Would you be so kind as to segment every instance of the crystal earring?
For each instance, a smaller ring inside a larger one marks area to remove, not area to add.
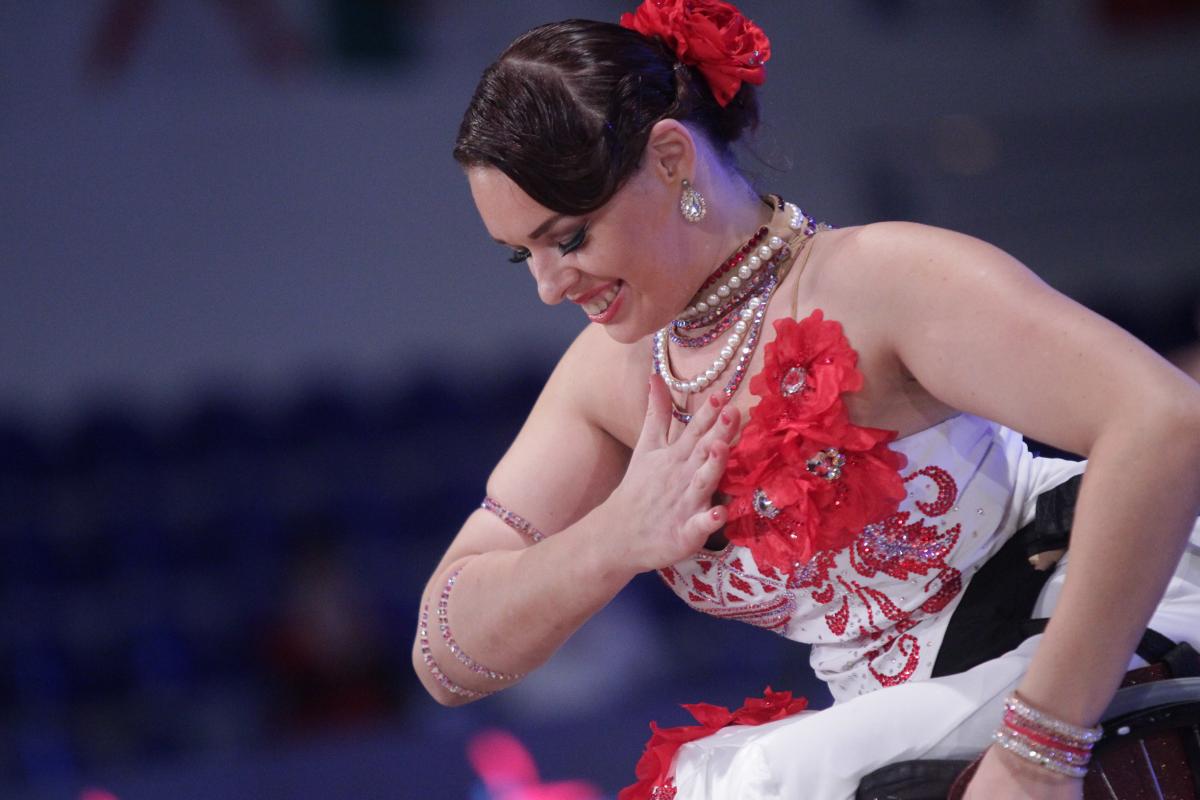
[[[679,208],[681,214],[685,220],[691,223],[698,223],[703,219],[706,213],[706,202],[702,194],[693,187],[688,180],[684,179],[682,184]]]

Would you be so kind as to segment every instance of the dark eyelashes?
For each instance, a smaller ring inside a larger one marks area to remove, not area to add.
[[[575,232],[568,241],[557,244],[560,254],[564,256],[578,249],[584,244],[588,230],[588,225],[586,222],[582,227]],[[509,256],[507,260],[511,263],[521,263],[527,261],[531,254],[527,248],[514,248]]]
[[[588,229],[588,224],[586,223],[566,242],[558,245],[561,255],[566,255],[582,246],[585,240]]]

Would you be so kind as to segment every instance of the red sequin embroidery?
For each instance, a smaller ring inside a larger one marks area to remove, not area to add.
[[[828,575],[832,559],[825,561],[816,558],[798,574],[809,576],[808,583],[815,586],[811,596],[819,603],[836,604],[836,609],[825,616],[827,628],[838,638],[846,635],[854,608],[862,619],[856,638],[881,643],[865,652],[869,671],[881,686],[892,686],[908,681],[920,663],[920,643],[908,631],[915,627],[920,618],[940,612],[962,589],[961,573],[946,562],[961,533],[961,523],[943,529],[920,518],[913,520],[910,511],[900,511],[882,522],[867,525],[848,550],[849,565],[860,576],[870,579],[881,573],[901,582],[915,576],[933,575],[920,588],[929,597],[917,608],[906,612],[885,592],[839,576],[830,582]],[[937,494],[932,501],[915,500],[914,505],[928,517],[942,516],[951,510],[958,495],[957,484],[948,472],[936,466],[927,466],[903,478],[906,484],[920,477],[928,478]]]
[[[720,618],[741,621],[779,633],[783,632],[796,609],[796,600],[787,579],[769,567],[760,571],[746,570],[741,558],[727,560],[729,551],[709,557],[697,558],[694,562],[710,581],[705,581],[693,573],[688,582],[691,588],[686,597],[690,606],[700,611]],[[659,570],[660,576],[673,588],[677,587],[680,576],[676,569],[670,567]]]

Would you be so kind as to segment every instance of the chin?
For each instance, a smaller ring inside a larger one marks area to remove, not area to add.
[[[614,341],[621,344],[631,345],[636,344],[642,341],[653,334],[658,329],[643,330],[632,325],[624,324],[616,324],[603,326],[607,335]]]
[[[655,315],[646,313],[649,308],[645,303],[635,302],[636,298],[624,286],[614,303],[619,305],[613,308],[611,317],[605,321],[596,320],[592,323],[602,326],[610,339],[621,344],[632,345],[643,341],[669,322],[653,318]]]

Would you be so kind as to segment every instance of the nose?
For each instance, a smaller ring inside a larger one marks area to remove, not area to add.
[[[570,289],[579,281],[579,271],[555,262],[560,260],[550,256],[531,255],[528,261],[529,269],[537,284],[538,293],[542,302],[548,305],[558,305],[568,294]]]

